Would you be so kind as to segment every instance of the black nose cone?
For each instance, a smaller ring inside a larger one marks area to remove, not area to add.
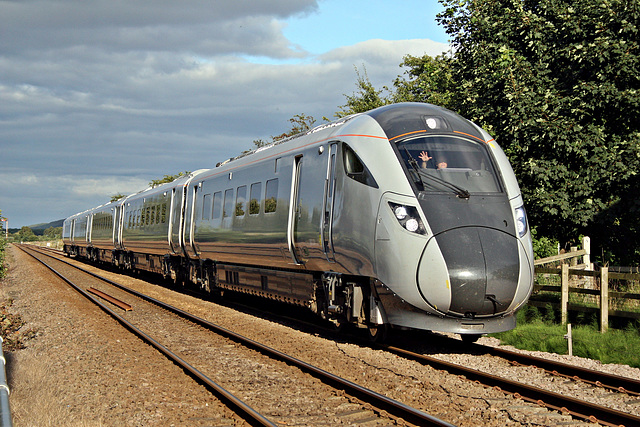
[[[495,229],[479,227],[462,227],[439,234],[436,238],[444,257],[449,273],[451,284],[451,297],[450,312],[468,317],[482,316],[499,314],[507,310],[513,299],[518,285],[519,270],[518,242],[514,237]]]

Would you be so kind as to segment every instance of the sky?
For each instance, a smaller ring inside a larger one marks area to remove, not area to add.
[[[252,141],[277,135],[290,129],[289,119],[298,114],[311,115],[321,124],[323,116],[331,118],[356,90],[356,69],[366,73],[375,87],[389,86],[404,70],[399,66],[404,55],[437,55],[448,50],[448,36],[434,19],[443,7],[435,0],[227,0],[9,0],[0,0],[0,211],[12,228],[54,221],[109,201],[112,195],[133,193],[146,188],[151,180],[184,171],[215,167],[216,163],[254,147]]]

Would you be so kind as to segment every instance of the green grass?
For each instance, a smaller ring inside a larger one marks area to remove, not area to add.
[[[598,360],[604,363],[610,363],[623,364],[640,368],[640,331],[637,324],[630,324],[623,330],[610,329],[607,333],[601,334],[596,325],[577,325],[572,328],[573,342],[573,355]],[[518,313],[518,325],[516,329],[506,332],[490,335],[501,340],[502,344],[526,350],[550,352],[560,354],[568,354],[568,342],[564,337],[567,332],[566,326],[555,323],[557,315],[551,310],[538,310],[534,307],[528,306]]]

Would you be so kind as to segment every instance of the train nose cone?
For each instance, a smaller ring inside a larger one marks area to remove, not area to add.
[[[517,239],[509,234],[494,229],[479,227],[464,227],[446,231],[436,236],[437,243],[444,258],[450,281],[450,296],[449,313],[470,317],[499,314],[507,310],[514,298],[517,289],[520,270]]]

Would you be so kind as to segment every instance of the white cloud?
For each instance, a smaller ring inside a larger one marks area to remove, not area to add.
[[[11,224],[29,224],[56,219],[107,201],[112,194],[141,191],[150,180],[182,171],[210,167],[253,146],[252,140],[281,133],[289,127],[288,119],[299,113],[330,118],[356,86],[354,67],[364,67],[375,86],[389,85],[402,70],[398,67],[404,55],[440,54],[447,46],[427,40],[369,40],[312,57],[283,36],[284,19],[317,10],[316,0],[238,1],[230,2],[149,0],[125,1],[36,0],[0,1],[0,153],[2,157],[0,204],[3,215],[24,218]],[[266,64],[255,60],[264,57]]]

